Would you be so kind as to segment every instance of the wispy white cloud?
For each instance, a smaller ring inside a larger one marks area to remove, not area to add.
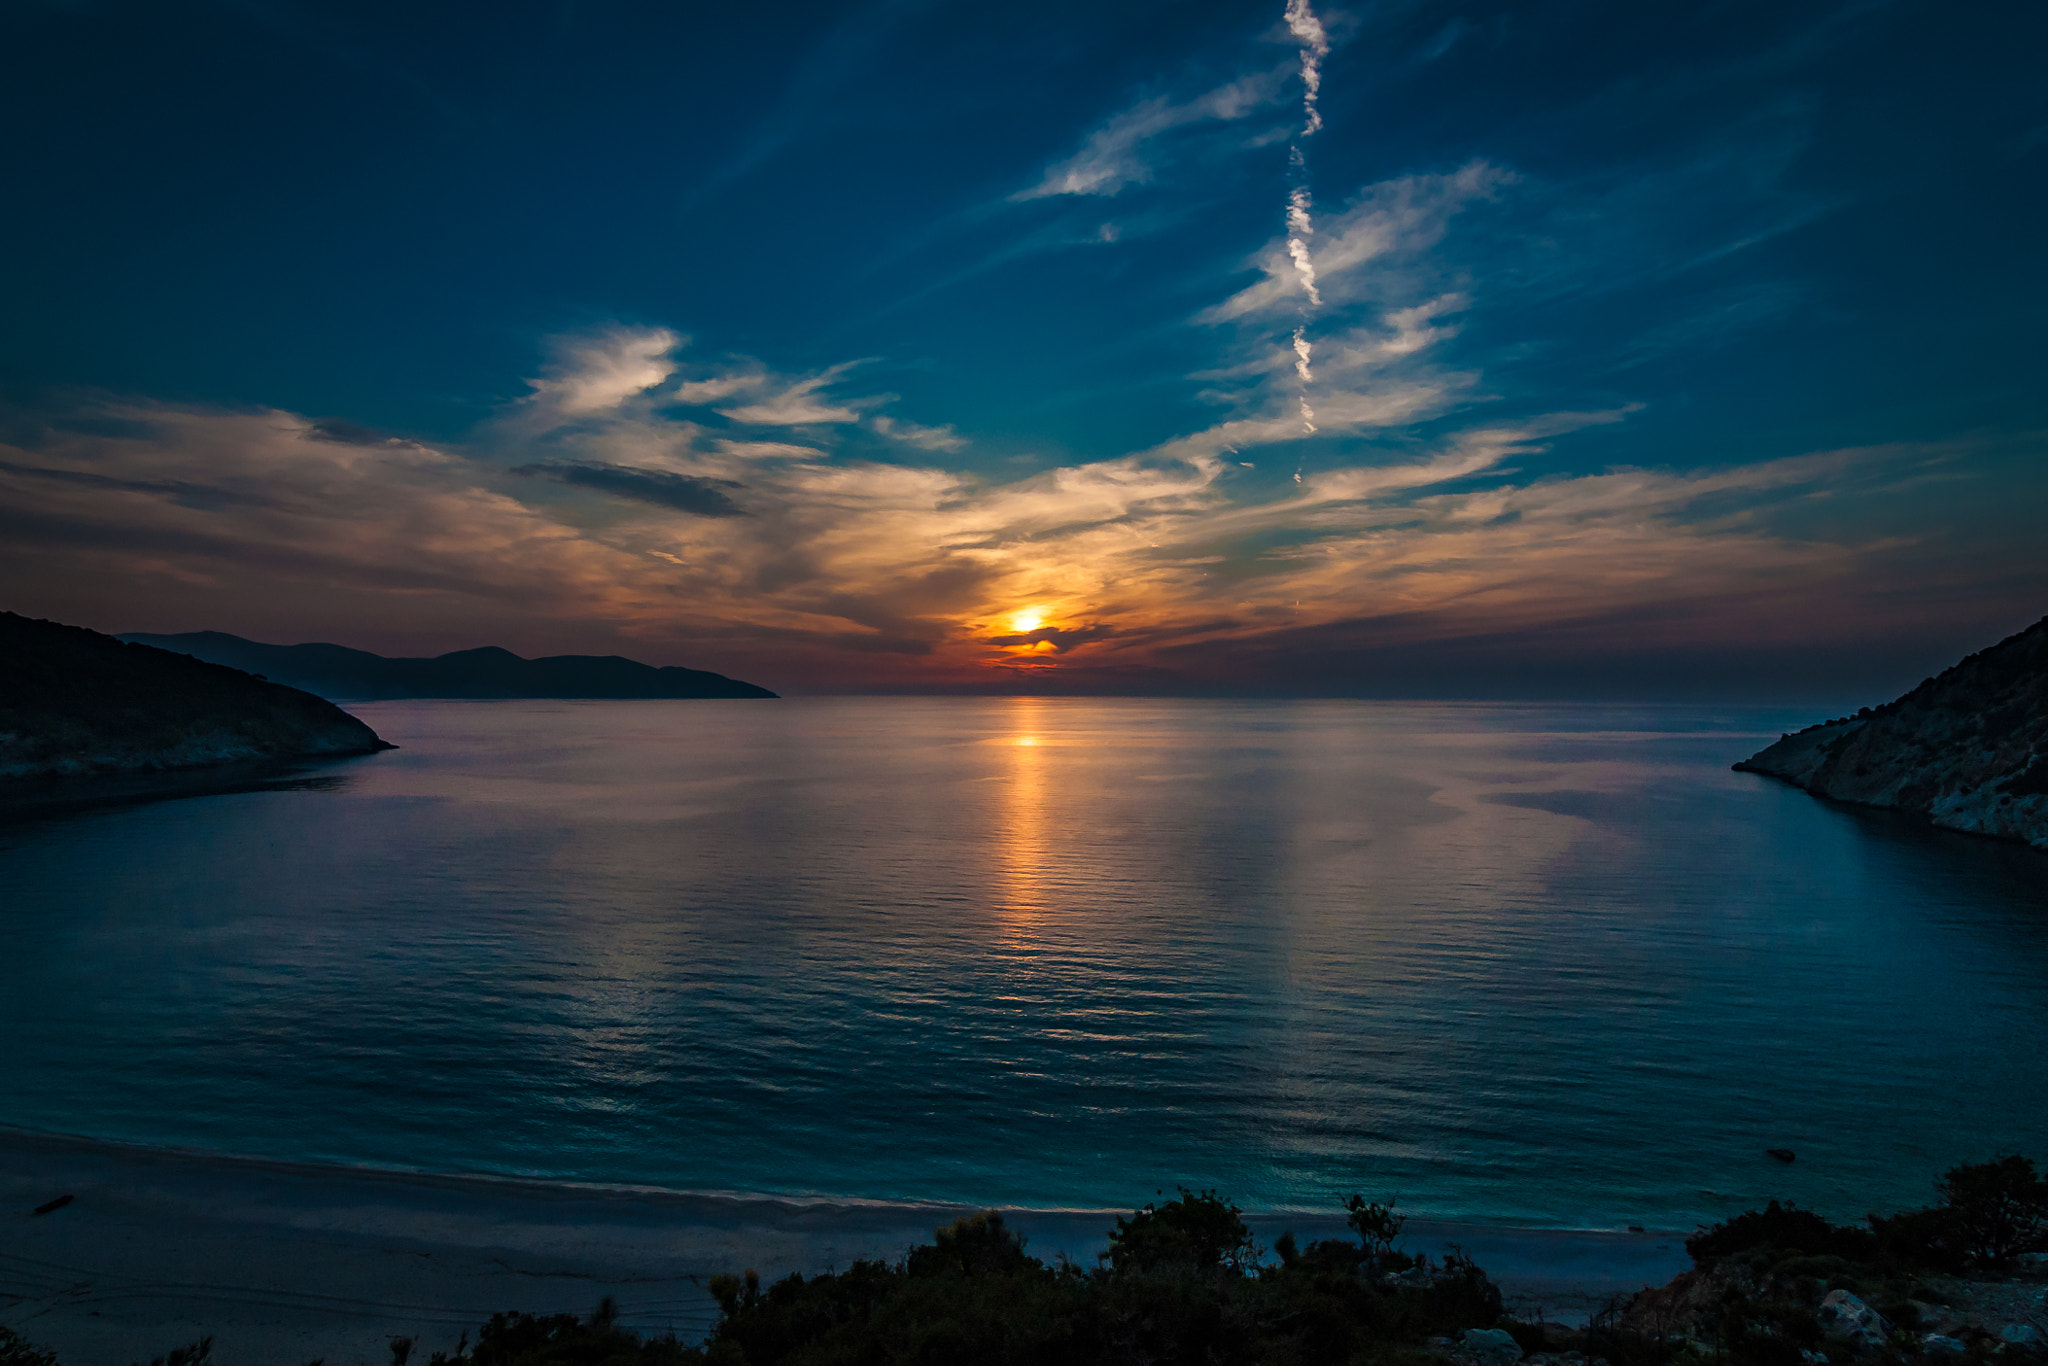
[[[1491,198],[1517,178],[1511,171],[1476,160],[1451,173],[1406,176],[1371,186],[1347,209],[1323,221],[1314,248],[1303,247],[1321,293],[1338,304],[1371,297],[1372,283],[1360,269],[1374,262],[1422,251],[1436,244],[1452,218],[1470,205]],[[1201,322],[1218,323],[1291,308],[1300,294],[1303,277],[1283,235],[1252,257],[1263,278],[1197,316]]]
[[[860,409],[886,399],[874,398],[837,402],[823,395],[859,362],[847,362],[803,379],[787,380],[765,374],[741,392],[760,395],[756,402],[715,409],[719,414],[731,420],[752,425],[785,426],[852,423],[860,420]]]
[[[952,425],[927,426],[883,415],[872,418],[871,424],[875,431],[889,438],[917,448],[932,451],[958,451],[966,446],[966,440],[958,435]]]
[[[697,406],[708,406],[756,387],[763,382],[764,375],[757,369],[751,372],[731,373],[681,383],[672,393],[673,400],[683,404]]]
[[[533,400],[564,414],[579,415],[605,411],[661,383],[675,368],[670,354],[687,340],[669,329],[620,326],[558,340],[552,362],[544,375],[528,382],[534,392]]]
[[[1146,157],[1147,144],[1176,129],[1207,121],[1232,122],[1279,101],[1284,90],[1283,72],[1270,71],[1241,78],[1186,102],[1176,102],[1164,96],[1147,99],[1117,114],[1089,135],[1079,153],[1049,168],[1039,183],[1012,196],[1015,202],[1062,195],[1114,195],[1129,185],[1151,181],[1155,170]]]

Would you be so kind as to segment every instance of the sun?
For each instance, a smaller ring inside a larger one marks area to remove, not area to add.
[[[1038,630],[1043,623],[1045,615],[1041,609],[1031,608],[1021,610],[1012,614],[1009,623],[1014,633],[1023,634]]]

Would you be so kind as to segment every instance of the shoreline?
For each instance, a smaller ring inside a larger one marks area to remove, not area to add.
[[[0,1247],[0,1320],[74,1365],[144,1359],[209,1334],[222,1360],[365,1362],[386,1359],[391,1336],[415,1337],[420,1353],[447,1349],[498,1310],[588,1313],[604,1295],[616,1298],[626,1327],[699,1340],[717,1316],[705,1282],[718,1272],[756,1268],[766,1280],[842,1267],[862,1257],[891,1260],[973,1206],[706,1194],[483,1176],[455,1176],[229,1157],[0,1128],[0,1195],[10,1235]],[[1436,1255],[1456,1246],[1490,1273],[1516,1311],[1558,1322],[1581,1321],[1610,1297],[1664,1282],[1688,1265],[1681,1233],[1526,1228],[1411,1219],[1401,1245]],[[1092,1262],[1119,1210],[1003,1210],[1035,1256]],[[1246,1214],[1262,1243],[1292,1229],[1301,1240],[1349,1236],[1341,1215]],[[42,1216],[28,1211],[67,1193],[74,1201]]]

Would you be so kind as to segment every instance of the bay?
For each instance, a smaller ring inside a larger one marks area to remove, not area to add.
[[[351,707],[401,750],[305,770],[312,781],[0,825],[0,1118],[19,1128],[280,1159],[775,1195],[1125,1209],[1177,1186],[1216,1189],[1255,1211],[1327,1210],[1353,1189],[1434,1218],[1570,1227],[1687,1227],[1777,1197],[1842,1216],[1927,1200],[1941,1168],[2015,1149],[2048,1158],[2048,1103],[2037,1081],[2048,1002],[2048,857],[1826,803],[1727,766],[1807,717],[1768,709],[1225,701],[900,698],[758,702],[382,703]]]

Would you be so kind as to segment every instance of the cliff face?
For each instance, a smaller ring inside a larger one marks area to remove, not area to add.
[[[0,612],[0,779],[162,770],[231,762],[306,756],[342,756],[392,748],[363,723],[323,699],[240,671],[74,627]]]
[[[1917,813],[1946,828],[2019,840],[2048,851],[2048,617],[2027,630],[1970,657],[1889,704],[1790,735],[1733,767],[1777,777],[1820,796]]]
[[[410,698],[502,699],[662,699],[775,698],[775,692],[712,672],[671,666],[658,668],[617,656],[555,656],[528,660],[501,648],[485,647],[428,658],[392,658],[331,644],[270,645],[215,631],[166,635],[128,633],[118,637],[261,675],[325,697],[364,700]]]

